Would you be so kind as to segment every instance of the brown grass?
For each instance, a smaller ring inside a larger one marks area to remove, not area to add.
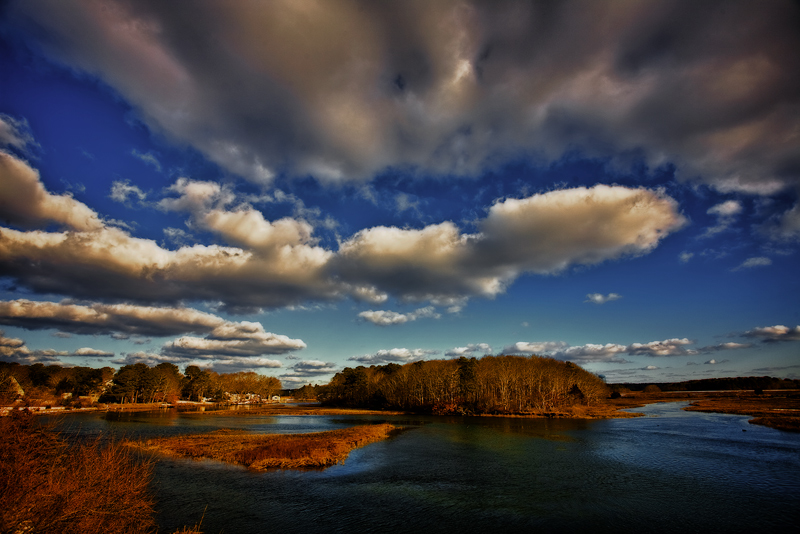
[[[81,443],[67,443],[48,427],[36,426],[32,414],[18,412],[0,420],[0,493],[2,500],[0,507],[0,533],[100,534],[112,532],[125,534],[156,533],[154,500],[149,490],[153,464],[135,451],[118,443],[100,438]],[[199,529],[195,528],[183,531],[199,534]]]
[[[725,413],[754,416],[749,422],[782,430],[795,431],[800,431],[800,393],[793,391],[781,391],[777,390],[756,394],[751,391],[729,392],[725,394],[710,395],[704,398],[694,400],[686,410],[693,411]]]
[[[272,468],[291,469],[323,468],[344,462],[351,450],[387,438],[397,427],[388,424],[358,426],[345,429],[305,434],[250,434],[245,431],[219,430],[211,433],[155,439],[130,444],[143,449],[163,454],[196,459],[211,459],[245,466],[255,470],[264,470]]]

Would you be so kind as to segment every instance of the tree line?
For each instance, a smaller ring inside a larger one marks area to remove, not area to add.
[[[602,379],[572,363],[536,356],[529,357],[500,355],[452,360],[427,360],[401,365],[394,363],[378,366],[347,368],[336,374],[327,385],[317,389],[317,398],[323,403],[332,405],[418,411],[441,414],[550,412],[580,404],[591,405],[607,397],[610,391]]]
[[[248,398],[267,399],[281,391],[281,383],[277,378],[246,371],[230,373],[219,373],[190,365],[182,374],[176,365],[166,362],[151,367],[143,363],[125,365],[116,371],[112,368],[66,367],[38,363],[29,365],[5,362],[0,362],[0,404],[9,404],[19,399],[32,404],[40,402],[74,405],[93,402],[146,403],[163,402],[172,403],[182,400],[197,401],[207,399],[219,402]]]

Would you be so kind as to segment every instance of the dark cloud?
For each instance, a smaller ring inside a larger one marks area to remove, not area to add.
[[[698,179],[723,189],[769,193],[798,182],[800,154],[796,141],[800,112],[800,9],[794,1],[751,2],[747,0],[619,2],[366,2],[230,2],[86,1],[31,0],[12,2],[7,10],[11,24],[65,65],[99,76],[133,105],[149,128],[190,144],[233,173],[266,183],[278,172],[333,181],[369,178],[387,167],[406,166],[437,174],[473,174],[521,153],[550,161],[575,148],[590,156],[616,156],[616,164],[626,165],[632,155],[644,157],[652,168],[671,160],[685,179]]]

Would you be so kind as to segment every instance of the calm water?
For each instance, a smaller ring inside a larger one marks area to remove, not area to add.
[[[322,471],[275,471],[257,473],[211,461],[161,460],[156,467],[155,478],[162,533],[197,522],[205,511],[202,527],[206,534],[369,532],[691,532],[796,532],[800,516],[800,435],[747,424],[748,417],[681,412],[682,404],[668,403],[638,409],[648,417],[600,421],[374,416],[233,417],[175,414],[134,414],[112,422],[97,415],[72,416],[63,422],[72,433],[89,434],[110,430],[132,437],[208,431],[223,427],[282,433],[317,431],[385,420],[408,428],[397,437],[353,451],[345,464]]]

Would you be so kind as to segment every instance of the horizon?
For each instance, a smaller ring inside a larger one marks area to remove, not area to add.
[[[800,7],[796,2],[608,3],[404,2],[400,4],[307,1],[263,4],[207,2],[203,3],[7,1],[0,12],[0,361],[96,367],[167,362],[224,372],[251,370],[280,379],[285,389],[326,382],[344,367],[502,354],[539,355],[573,362],[613,383],[669,382],[750,375],[800,379],[800,284],[797,277],[800,222]]]

